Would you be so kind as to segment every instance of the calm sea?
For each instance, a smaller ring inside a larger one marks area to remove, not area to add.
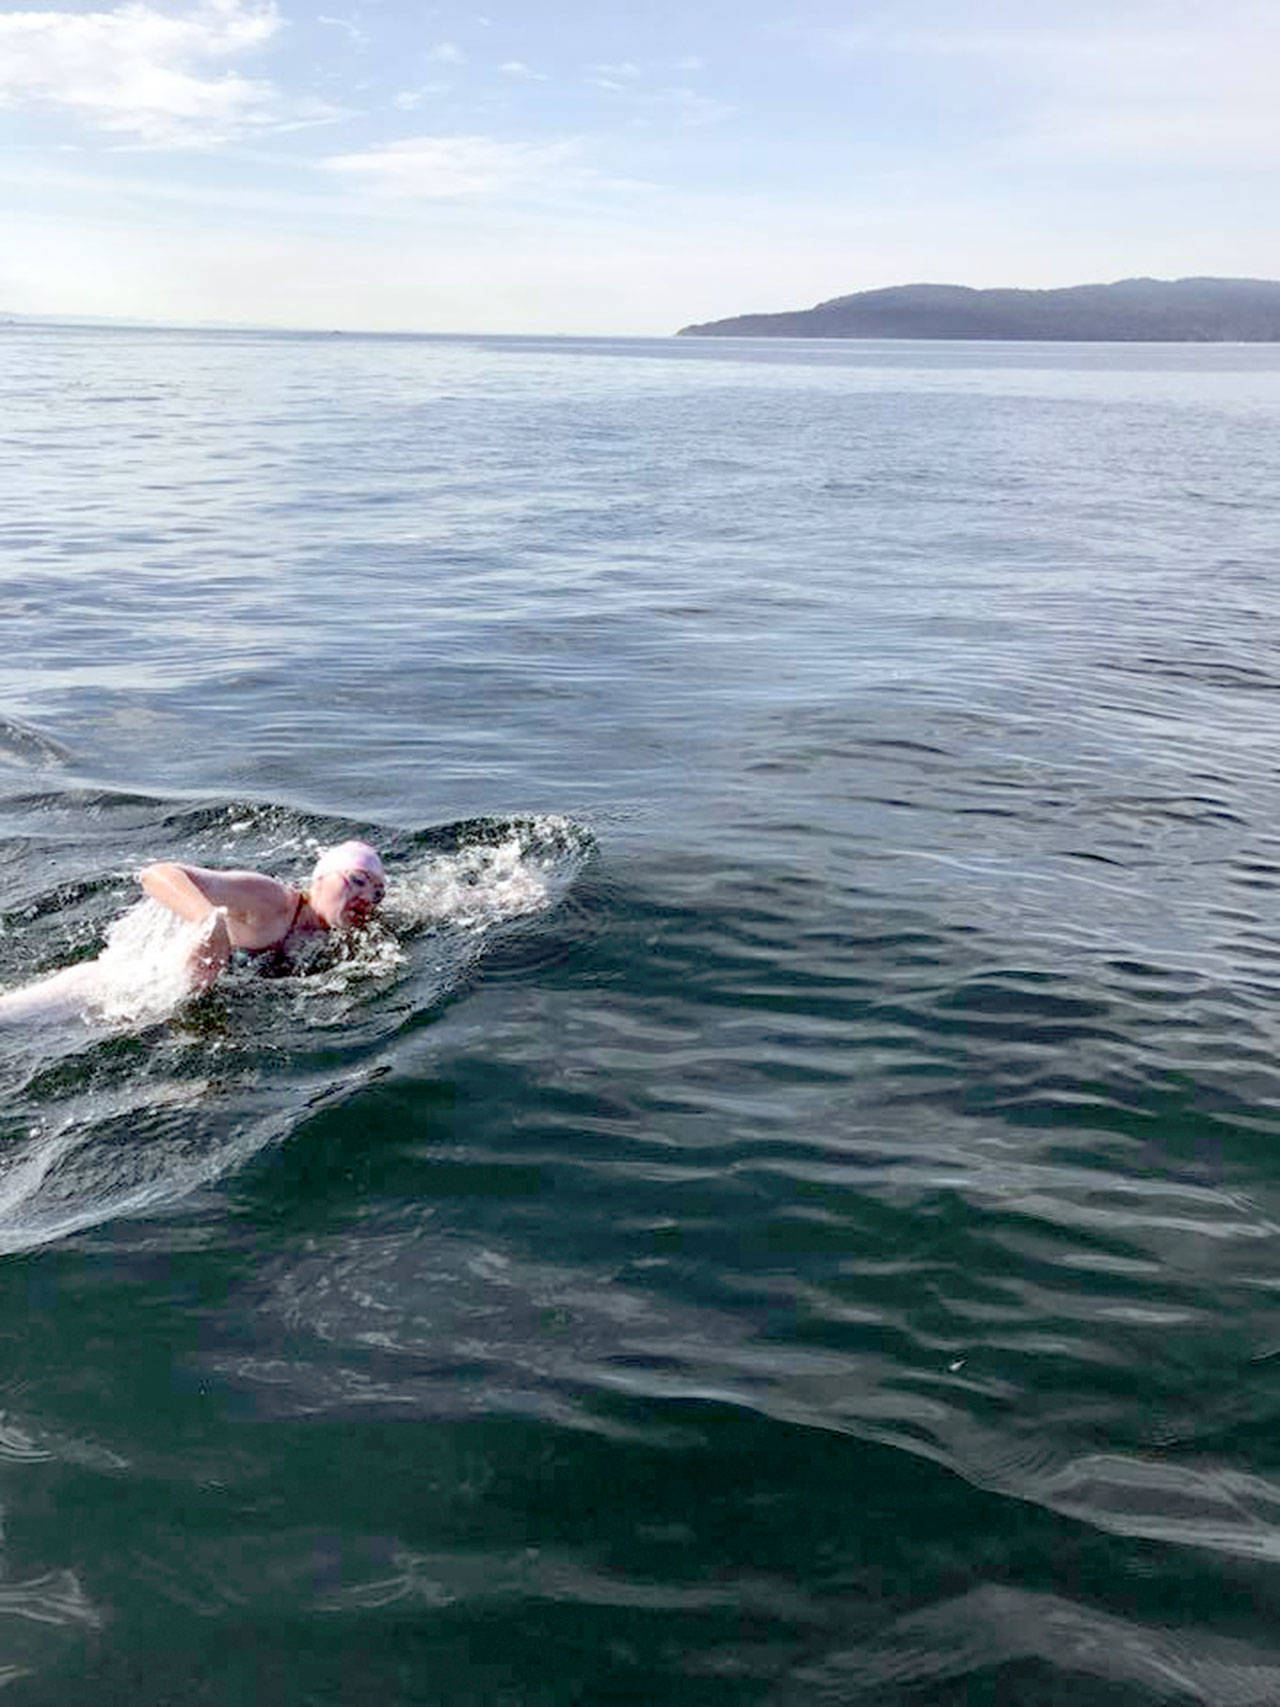
[[[736,1706],[1050,1707],[1265,1707],[1280,1700],[1280,349],[312,337],[5,326],[0,345],[0,988],[109,951],[111,1000],[92,1013],[0,1029],[0,1682],[12,1707]],[[166,1005],[150,974],[157,933],[133,874],[156,856],[304,875],[316,847],[354,833],[380,843],[392,877],[384,929],[290,979],[238,973],[200,1002]]]

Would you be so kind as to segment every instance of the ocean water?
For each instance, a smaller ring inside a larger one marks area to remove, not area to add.
[[[75,969],[76,1000],[0,1026],[0,1675],[13,1707],[670,1704],[1263,1707],[1280,1701],[1280,579],[1280,349],[323,337],[6,326],[0,345],[0,990]],[[194,1002],[166,982],[174,936],[134,873],[164,855],[302,877],[317,846],[356,833],[380,843],[392,878],[382,926],[285,980],[239,973]]]

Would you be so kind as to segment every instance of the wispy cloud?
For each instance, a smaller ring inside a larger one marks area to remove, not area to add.
[[[330,157],[321,163],[326,170],[382,196],[400,199],[439,199],[488,197],[554,179],[577,153],[573,143],[534,145],[511,143],[477,135],[425,135],[403,139],[377,148]]]
[[[734,115],[737,109],[731,104],[703,94],[688,85],[654,81],[652,72],[632,61],[614,63],[596,63],[587,67],[587,81],[589,85],[619,97],[621,105],[629,109],[638,123],[645,126],[663,123],[692,128],[716,124]],[[701,60],[687,59],[677,64],[689,74],[701,68]]]
[[[633,89],[643,76],[640,66],[630,62],[608,64],[595,64],[588,67],[588,81],[595,86],[613,92]]]
[[[1021,73],[1041,94],[1030,138],[1063,153],[1156,162],[1204,163],[1234,157],[1256,162],[1259,151],[1273,152],[1280,139],[1280,111],[1275,98],[1274,69],[1280,49],[1280,16],[1227,7],[1227,16],[1206,17],[1201,25],[1166,23],[1143,29],[1099,28],[1021,42],[993,39],[986,48],[1001,64]]]
[[[1174,5],[1157,11],[1141,4],[1118,9],[1105,21],[1086,17],[1062,25],[982,23],[979,12],[965,28],[858,28],[824,35],[825,48],[857,53],[892,53],[907,61],[952,63],[964,79],[981,69],[998,81],[999,108],[1020,144],[1056,154],[1150,163],[1218,163],[1233,157],[1256,162],[1258,152],[1280,145],[1280,108],[1275,99],[1274,68],[1280,52],[1280,15],[1249,0],[1223,0],[1212,14]]]
[[[68,111],[93,127],[150,147],[202,145],[269,128],[281,128],[333,116],[333,111],[317,101],[288,101],[270,82],[246,77],[228,68],[228,62],[267,44],[281,28],[281,17],[270,0],[206,0],[179,16],[163,12],[141,0],[129,0],[112,11],[20,11],[0,15],[0,107],[39,107]]]
[[[367,32],[352,19],[322,14],[317,14],[317,22],[321,25],[337,29],[345,33],[353,48],[361,52],[369,46],[370,38]]]
[[[422,105],[431,98],[448,94],[450,90],[450,85],[441,81],[422,85],[416,88],[399,91],[392,98],[392,106],[401,111],[413,111]]]
[[[508,60],[499,65],[500,74],[517,79],[537,81],[547,81],[547,74],[537,71],[524,62],[516,60]]]
[[[699,128],[720,123],[734,116],[737,110],[732,104],[707,96],[687,87],[675,87],[661,89],[653,97],[654,107],[684,127]]]

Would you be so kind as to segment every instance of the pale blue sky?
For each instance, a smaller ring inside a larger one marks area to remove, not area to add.
[[[667,333],[688,320],[799,306],[862,288],[913,281],[1046,286],[1143,274],[1280,276],[1280,221],[1276,216],[1280,7],[1251,3],[929,0],[771,7],[754,0],[699,5],[369,1],[313,6],[300,0],[58,0],[42,6],[0,4],[0,312],[427,331]]]

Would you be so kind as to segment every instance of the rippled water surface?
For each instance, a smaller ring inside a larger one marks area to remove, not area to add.
[[[102,982],[93,1002],[0,1024],[0,1681],[13,1704],[807,1704],[1260,1707],[1280,1701],[1280,774],[1277,758],[1280,350],[1222,348],[360,339],[2,327],[0,341],[0,990],[75,967]],[[153,976],[166,929],[133,874],[164,855],[303,877],[316,847],[358,833],[384,847],[392,884],[380,929],[282,980],[240,972],[192,1003]]]

